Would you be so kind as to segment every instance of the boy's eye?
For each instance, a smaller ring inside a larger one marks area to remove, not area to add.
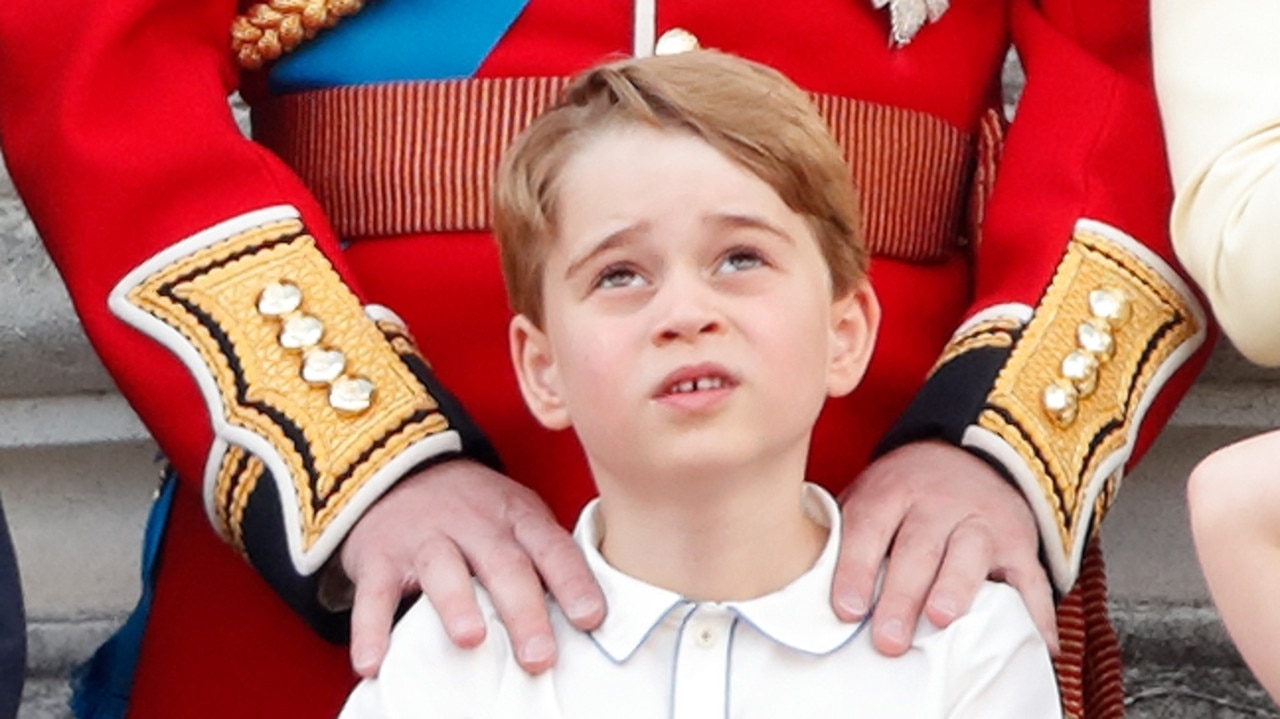
[[[737,248],[725,254],[716,270],[725,273],[739,272],[762,267],[765,263],[763,256],[755,250],[747,248]]]
[[[644,282],[644,278],[631,267],[618,265],[605,268],[596,279],[594,287],[604,289],[608,289],[641,286]]]

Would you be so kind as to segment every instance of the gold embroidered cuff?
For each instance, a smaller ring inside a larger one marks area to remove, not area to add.
[[[416,353],[401,329],[388,334],[379,327],[396,323],[371,319],[290,208],[273,208],[243,216],[175,245],[132,272],[112,292],[111,307],[122,318],[163,342],[181,358],[196,378],[209,405],[217,440],[205,472],[209,515],[231,543],[245,552],[242,524],[245,505],[264,475],[271,476],[279,496],[290,554],[299,573],[308,574],[321,565],[362,511],[408,469],[441,453],[460,450],[460,440],[429,391],[401,357]]]
[[[967,333],[948,356],[967,351],[971,346],[1012,343],[1011,350],[976,421],[964,434],[964,445],[979,449],[1005,466],[1027,496],[1037,516],[1055,583],[1064,591],[1072,585],[1091,528],[1100,522],[1121,480],[1145,412],[1169,376],[1203,343],[1206,329],[1203,311],[1179,276],[1154,253],[1115,228],[1093,221],[1081,220],[1047,289],[1020,332]]]

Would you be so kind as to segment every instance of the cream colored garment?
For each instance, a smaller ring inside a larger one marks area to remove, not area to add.
[[[1174,246],[1180,260],[1205,293],[1226,334],[1249,359],[1265,365],[1280,365],[1280,39],[1280,3],[1273,0],[1152,0],[1152,24],[1156,80],[1176,192],[1171,224]]]

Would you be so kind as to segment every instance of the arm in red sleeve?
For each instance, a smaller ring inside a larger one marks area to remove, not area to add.
[[[438,385],[393,313],[363,304],[324,217],[299,180],[270,153],[240,135],[226,104],[237,78],[229,47],[235,0],[119,0],[90,4],[54,0],[40,3],[6,3],[0,10],[0,138],[12,177],[67,285],[88,334],[107,368],[186,483],[202,492],[210,521],[301,614],[318,626],[334,621],[316,603],[315,576],[363,511],[410,468],[460,452],[491,460],[489,447],[455,402]]]
[[[1164,423],[1206,357],[1210,330],[1198,299],[1175,268],[1166,227],[1171,194],[1150,70],[1146,0],[1105,4],[1055,0],[1034,7],[1029,1],[1014,3],[1013,36],[1028,80],[998,161],[990,155],[996,178],[975,248],[975,301],[924,387],[887,438],[882,450],[925,437],[943,438],[978,453],[1000,469],[1024,492],[1035,514],[1052,579],[1063,592],[1074,583],[1085,544],[1113,498],[1124,475]]]

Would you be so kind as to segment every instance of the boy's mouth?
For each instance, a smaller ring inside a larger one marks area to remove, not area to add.
[[[719,377],[705,377],[695,380],[687,380],[679,383],[669,389],[666,394],[675,394],[718,389],[726,385],[726,379]]]
[[[659,386],[656,396],[661,397],[727,389],[736,386],[738,382],[727,370],[717,364],[703,363],[696,365],[682,368],[668,375]]]

